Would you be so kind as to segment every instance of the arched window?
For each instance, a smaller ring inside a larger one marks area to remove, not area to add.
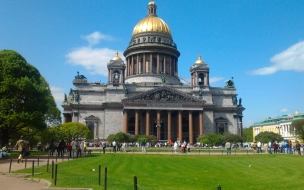
[[[200,85],[204,85],[204,74],[202,73],[200,73],[198,77],[198,84]]]
[[[119,83],[120,76],[120,72],[116,70],[115,70],[112,77],[113,77],[113,83]]]

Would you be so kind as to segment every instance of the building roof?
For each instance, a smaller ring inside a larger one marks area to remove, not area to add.
[[[295,120],[302,119],[304,119],[304,113],[302,113],[296,112],[296,114],[292,114],[284,115],[276,117],[267,117],[265,120],[257,122],[252,125],[253,127],[265,125],[270,125],[283,123],[287,122],[291,122]]]

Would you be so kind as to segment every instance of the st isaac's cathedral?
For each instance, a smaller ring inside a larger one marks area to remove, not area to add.
[[[191,78],[188,83],[182,82],[183,78],[178,75],[178,59],[180,54],[174,41],[169,26],[156,15],[156,3],[152,0],[148,4],[148,15],[140,21],[134,28],[130,42],[124,53],[125,61],[117,54],[107,63],[108,73],[108,84],[94,83],[89,83],[86,77],[78,73],[73,81],[74,88],[66,95],[62,104],[64,118],[64,122],[79,122],[85,124],[92,132],[96,140],[106,139],[111,134],[121,132],[139,135],[156,135],[158,140],[186,141],[194,144],[198,136],[209,133],[219,134],[223,133],[242,134],[242,113],[244,109],[240,100],[238,101],[233,79],[227,81],[226,86],[222,87],[210,87],[209,82],[209,67],[199,56],[193,65],[189,65]]]

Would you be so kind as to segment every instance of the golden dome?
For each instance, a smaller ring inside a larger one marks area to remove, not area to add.
[[[196,64],[204,64],[206,63],[202,60],[200,55],[199,54],[198,59],[195,63]]]
[[[156,3],[152,0],[151,0],[148,5],[148,16],[141,20],[134,28],[132,36],[133,35],[134,35],[145,32],[155,32],[166,33],[170,35],[171,37],[171,32],[169,27],[161,18],[157,17],[156,12],[156,7],[157,9]]]
[[[155,5],[155,4],[154,0],[152,0],[147,4],[150,5]]]
[[[118,51],[116,51],[116,53],[114,57],[113,56],[112,60],[122,60],[118,55]]]
[[[148,15],[148,16],[140,21],[134,28],[133,32],[132,36],[133,35],[144,32],[159,32],[166,33],[170,35],[171,35],[171,32],[169,26],[161,19],[154,15]]]

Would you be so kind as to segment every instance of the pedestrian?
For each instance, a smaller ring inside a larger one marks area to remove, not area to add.
[[[146,142],[144,140],[141,142],[142,152],[146,152]]]
[[[173,146],[175,154],[176,152],[177,154],[178,145],[176,141],[175,141]]]
[[[59,156],[63,157],[64,153],[64,151],[66,144],[64,140],[65,139],[62,139],[59,144],[58,147],[58,156]]]
[[[275,141],[272,146],[274,150],[274,154],[277,154],[279,145],[278,146],[277,141]]]
[[[257,144],[257,153],[262,153],[261,147],[262,145],[260,141],[258,141]]]
[[[290,151],[289,147],[289,143],[287,141],[285,144],[285,154],[289,154],[289,149]]]
[[[103,152],[103,154],[105,154],[106,144],[106,143],[103,139],[103,142],[101,144]]]
[[[74,138],[71,143],[71,149],[72,147],[71,152],[71,154],[73,158],[77,157],[77,143]]]
[[[126,151],[126,143],[124,141],[122,144],[122,149],[125,154]]]
[[[115,139],[112,143],[113,148],[113,152],[117,153],[116,152],[116,144]]]
[[[299,142],[300,141],[296,141],[296,143],[295,147],[298,153],[298,155],[301,155],[301,146]]]
[[[55,143],[53,139],[52,139],[49,145],[49,155],[52,156],[53,156],[53,154],[55,150]]]
[[[270,140],[268,143],[268,150],[269,154],[272,154],[272,142]]]
[[[182,143],[181,148],[182,153],[184,154],[185,152],[185,145],[186,147],[185,143]]]
[[[188,153],[190,153],[190,143],[187,143],[187,147],[186,145]]]
[[[15,146],[17,149],[19,153],[18,161],[16,162],[20,163],[20,161],[23,162],[23,157],[28,148],[26,142],[23,140],[23,136],[22,135],[18,141],[17,141]]]
[[[225,147],[227,155],[229,154],[230,156],[231,152],[231,144],[228,140],[225,145]]]

